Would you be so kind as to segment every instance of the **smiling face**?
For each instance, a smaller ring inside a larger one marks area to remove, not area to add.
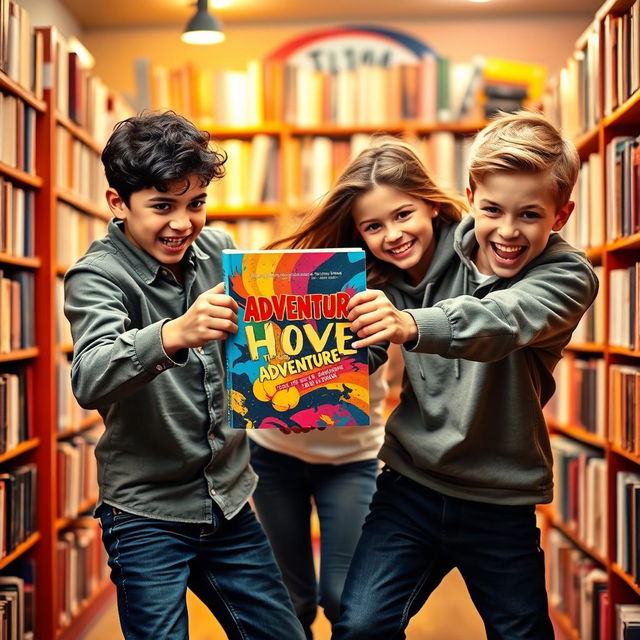
[[[545,173],[495,173],[486,177],[482,183],[478,183],[473,193],[467,188],[467,194],[475,221],[475,233],[479,248],[473,260],[481,274],[494,274],[504,278],[513,277],[527,264],[543,252],[552,231],[559,231],[566,224],[575,204],[570,202],[558,209],[549,187],[550,177]]]
[[[153,188],[145,189],[131,194],[128,207],[114,189],[107,190],[107,200],[114,216],[124,221],[125,235],[132,244],[151,255],[179,278],[180,274],[180,263],[187,249],[194,241],[204,226],[206,219],[206,192],[198,176],[188,176],[189,186],[185,192],[186,181],[179,181],[169,184],[166,193]]]
[[[423,200],[413,197],[387,185],[378,185],[369,191],[361,195],[355,200],[352,214],[356,229],[373,255],[380,260],[387,262],[408,273],[415,285],[422,280],[429,266],[435,250],[432,221],[437,214],[437,209]]]

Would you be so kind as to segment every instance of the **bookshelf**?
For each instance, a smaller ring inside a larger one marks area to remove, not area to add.
[[[0,391],[0,571],[3,575],[24,577],[25,609],[33,612],[25,622],[25,639],[37,637],[43,640],[75,638],[113,593],[106,575],[106,561],[96,520],[87,517],[97,498],[94,448],[102,426],[97,412],[83,412],[72,397],[68,371],[72,347],[62,310],[62,276],[95,238],[103,236],[109,217],[103,200],[104,186],[99,154],[114,122],[130,115],[119,98],[81,66],[61,35],[52,27],[33,29],[28,15],[14,0],[0,0],[0,106],[3,115],[0,148]],[[7,494],[11,488],[11,499],[29,505],[18,527],[7,510]]]
[[[640,487],[640,364],[638,316],[640,300],[640,205],[640,157],[633,154],[640,140],[640,2],[632,0],[609,0],[600,7],[545,101],[545,110],[567,134],[574,138],[584,167],[576,191],[577,209],[573,226],[567,230],[571,242],[585,249],[600,274],[600,298],[576,334],[557,373],[558,392],[549,407],[548,422],[555,441],[556,477],[561,479],[553,505],[540,510],[548,546],[564,562],[559,574],[551,577],[550,596],[552,612],[560,637],[581,640],[624,638],[618,605],[640,605],[639,567],[640,541],[636,485]],[[601,527],[606,539],[596,550],[589,528]],[[573,601],[565,585],[572,583],[581,596]],[[599,621],[587,617],[597,610]]]

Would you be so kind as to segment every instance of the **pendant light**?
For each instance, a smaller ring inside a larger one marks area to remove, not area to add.
[[[208,12],[208,0],[197,0],[197,11],[187,24],[186,28],[181,37],[183,42],[191,44],[216,44],[224,41],[225,37],[220,23],[218,19]]]

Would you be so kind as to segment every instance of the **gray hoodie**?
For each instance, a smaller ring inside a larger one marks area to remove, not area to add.
[[[439,225],[437,250],[423,281],[414,287],[398,274],[386,286],[384,291],[398,308],[408,311],[417,322],[418,341],[404,345],[405,372],[399,405],[389,418],[380,458],[395,470],[421,484],[451,496],[484,502],[518,505],[549,502],[552,497],[552,456],[542,408],[556,390],[552,373],[576,325],[595,297],[599,284],[586,256],[566,243],[558,234],[552,234],[544,251],[510,280],[493,276],[479,283],[470,259],[476,244],[471,215],[454,225]],[[382,355],[373,348],[371,352],[374,368]]]

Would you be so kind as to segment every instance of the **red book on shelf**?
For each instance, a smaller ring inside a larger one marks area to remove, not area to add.
[[[600,599],[600,629],[599,640],[611,640],[611,635],[610,631],[611,627],[610,622],[610,600],[608,592],[602,592]]]

